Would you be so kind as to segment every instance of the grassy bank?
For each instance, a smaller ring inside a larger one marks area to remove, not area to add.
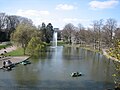
[[[12,51],[5,54],[5,56],[24,56],[24,52],[23,48],[19,48],[17,49]]]
[[[61,46],[62,45],[65,47],[74,47],[81,48],[91,51],[99,53],[101,53],[103,52],[96,49],[91,48],[93,47],[85,46],[80,46],[79,44],[73,45],[65,44],[62,42],[60,42],[57,44]],[[24,52],[23,48],[19,48],[15,50],[7,53],[3,55],[8,56],[24,56]]]
[[[0,45],[0,49],[6,48],[10,46],[11,46],[11,44],[7,44],[5,45]]]
[[[58,41],[57,44],[59,46],[63,46],[65,43],[62,41]]]
[[[80,47],[80,45],[79,44],[75,44],[71,45],[69,44],[65,44],[62,46],[69,47]]]
[[[96,49],[94,49],[90,47],[81,47],[81,48],[91,51],[99,53],[102,53],[101,49],[100,51]]]
[[[65,42],[61,41],[57,41],[57,46],[64,46]],[[49,42],[51,43],[47,45],[51,46],[53,45],[53,42]]]

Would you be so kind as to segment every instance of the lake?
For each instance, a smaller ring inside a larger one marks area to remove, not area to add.
[[[104,90],[107,88],[114,88],[114,83],[112,75],[113,74],[115,73],[114,66],[114,64],[112,60],[108,60],[105,56],[101,55],[101,54],[79,48],[73,47],[67,47],[59,46],[57,47],[50,47],[48,51],[48,52],[45,53],[40,55],[39,58],[30,58],[31,64],[25,66],[20,64],[15,67],[12,71],[6,71],[0,70],[0,90],[14,90],[18,89],[27,90],[72,90]],[[83,75],[79,77],[71,77],[71,73],[73,72],[82,72]]]

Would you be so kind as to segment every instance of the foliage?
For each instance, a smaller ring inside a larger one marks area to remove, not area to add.
[[[53,32],[53,27],[51,23],[48,23],[47,27],[45,28],[47,29],[46,33],[45,37],[46,35],[46,43],[50,43],[50,42],[53,38],[53,34],[54,30]]]
[[[29,54],[35,56],[33,55],[37,55],[41,52],[44,52],[46,49],[46,45],[48,45],[44,42],[41,42],[40,38],[38,37],[32,37],[32,38],[28,44],[27,49],[27,50]]]
[[[51,43],[49,42],[51,41],[53,37],[53,31],[54,33],[53,28],[53,27],[51,23],[48,23],[47,27],[44,22],[43,24],[42,22],[42,27],[40,29],[42,33],[42,41],[47,43]]]
[[[0,42],[2,42],[7,41],[6,34],[5,32],[0,31]]]
[[[30,24],[26,23],[27,24],[21,23],[23,24],[19,24],[17,28],[16,27],[16,31],[11,35],[11,40],[17,43],[22,46],[22,48],[24,49],[24,53],[25,55],[25,51],[28,44],[32,37],[36,36],[40,36],[40,34],[37,30],[36,27],[35,27]]]
[[[116,62],[114,62],[116,73],[115,72],[112,76],[114,77],[114,80],[116,87],[120,89],[120,63]]]
[[[119,61],[120,59],[120,41],[118,40],[117,39],[114,43],[114,48],[110,48],[108,52],[110,56],[117,58]]]
[[[118,40],[115,40],[114,45],[114,47],[109,49],[108,52],[109,55],[119,60],[120,60],[120,40],[116,39]],[[116,72],[117,73],[113,74],[115,85],[116,83],[116,86],[120,88],[120,62],[116,62],[116,60],[114,63]]]
[[[19,25],[17,24],[26,23],[32,24],[32,20],[29,19],[24,17],[13,15],[7,15],[4,13],[0,13],[0,40],[1,42],[6,41],[10,41],[10,34],[15,31],[17,26]]]

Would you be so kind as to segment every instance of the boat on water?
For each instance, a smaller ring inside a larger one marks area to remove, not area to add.
[[[15,65],[16,64],[12,63],[9,59],[8,61],[5,61],[4,60],[3,65],[2,69],[7,71],[11,71],[13,67],[14,69]]]
[[[2,69],[6,71],[11,71],[13,69],[9,66],[7,67],[3,67]]]
[[[31,64],[31,62],[27,60],[23,61],[20,63],[23,65]]]
[[[71,72],[71,77],[77,77],[82,76],[82,73],[80,72],[73,72],[72,74]]]

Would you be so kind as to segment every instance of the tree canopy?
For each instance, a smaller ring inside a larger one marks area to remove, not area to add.
[[[46,50],[46,46],[47,44],[46,43],[41,41],[39,37],[32,37],[28,44],[27,49],[27,50],[30,55],[39,55],[39,53],[45,51]]]
[[[25,51],[28,44],[32,37],[39,36],[40,36],[40,34],[35,26],[31,26],[31,24],[25,23],[27,24],[21,23],[23,24],[19,24],[16,29],[16,30],[11,36],[11,40],[18,43],[18,44],[22,46],[24,50],[24,55],[25,53]]]
[[[13,15],[7,15],[4,13],[0,13],[0,42],[5,41],[9,41],[10,39],[10,34],[15,31],[17,26],[19,25],[17,24],[26,23],[32,24],[32,20],[24,17]]]
[[[50,42],[53,38],[53,31],[54,33],[53,27],[51,23],[48,23],[47,27],[44,22],[43,24],[42,22],[42,25],[40,29],[42,34],[42,41],[47,43],[51,43]]]

